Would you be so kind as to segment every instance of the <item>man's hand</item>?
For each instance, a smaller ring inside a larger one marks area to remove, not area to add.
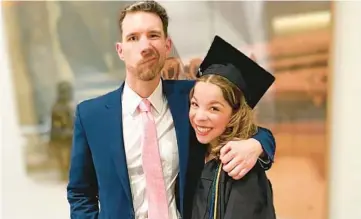
[[[236,180],[240,179],[250,171],[256,163],[258,158],[263,152],[262,146],[256,139],[250,138],[251,139],[236,141],[231,141],[226,144],[220,151],[220,158],[223,164],[223,170],[228,173],[229,176]]]

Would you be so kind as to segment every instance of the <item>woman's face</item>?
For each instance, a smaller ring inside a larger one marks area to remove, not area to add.
[[[191,104],[190,108],[189,117],[191,124],[195,131],[197,139],[200,143],[207,144],[211,142],[221,135],[225,130],[226,127],[230,120],[232,113],[232,109],[223,96],[221,89],[217,86],[213,84],[204,82],[197,82],[195,86],[193,95],[191,99]]]

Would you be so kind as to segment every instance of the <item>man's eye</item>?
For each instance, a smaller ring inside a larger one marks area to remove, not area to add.
[[[136,37],[134,36],[130,37],[129,36],[128,41],[135,41],[136,39]]]
[[[153,34],[149,36],[154,39],[156,38],[158,38],[160,37],[156,34]]]

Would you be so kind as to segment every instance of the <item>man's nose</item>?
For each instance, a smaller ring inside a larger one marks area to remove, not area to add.
[[[142,37],[140,41],[141,54],[142,56],[146,56],[150,54],[152,50],[152,46],[150,40],[145,37]]]

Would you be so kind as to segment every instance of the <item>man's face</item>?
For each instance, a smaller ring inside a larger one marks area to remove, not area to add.
[[[117,43],[116,48],[120,59],[124,61],[128,72],[133,76],[144,81],[149,81],[160,75],[160,72],[164,65],[165,61],[169,54],[171,47],[171,42],[169,38],[165,36],[163,29],[163,25],[160,17],[153,13],[143,12],[131,12],[126,15],[123,21],[122,28],[122,43]]]

